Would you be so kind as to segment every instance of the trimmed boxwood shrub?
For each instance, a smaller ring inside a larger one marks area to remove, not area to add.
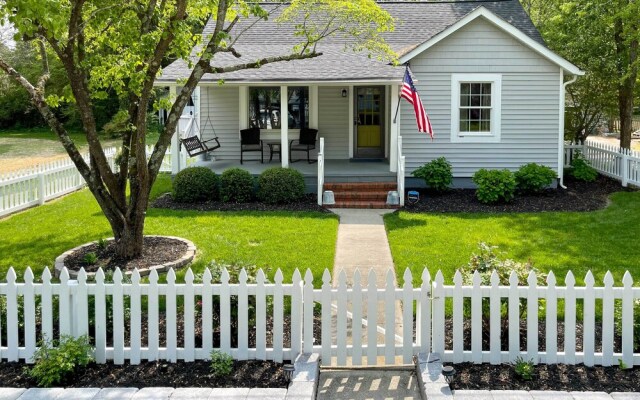
[[[211,170],[205,167],[191,167],[181,171],[175,176],[173,184],[173,199],[178,202],[187,203],[193,203],[202,202],[210,200],[217,200],[219,197],[219,177]]]
[[[513,173],[507,169],[499,170],[495,170],[479,169],[474,175],[472,179],[477,186],[476,196],[480,202],[489,204],[501,201],[508,202],[514,198],[516,187],[516,181]]]
[[[413,171],[412,176],[423,179],[428,187],[438,192],[443,192],[447,190],[451,184],[453,179],[451,164],[447,160],[444,156],[427,163]]]
[[[520,167],[520,168],[515,174],[516,183],[519,190],[524,193],[539,193],[550,185],[557,176],[555,172],[549,167],[534,163],[530,163]]]
[[[303,176],[299,171],[288,168],[274,167],[266,170],[260,175],[258,184],[259,188],[258,193],[258,197],[263,201],[270,204],[295,202],[304,196],[305,190],[305,185]]]
[[[224,171],[221,175],[220,181],[221,181],[220,191],[221,199],[225,202],[243,203],[251,201],[254,191],[254,177],[247,171],[240,168],[231,168]]]
[[[590,165],[588,161],[581,152],[577,152],[574,157],[571,163],[572,168],[570,174],[575,178],[587,182],[592,182],[596,180],[598,175],[597,170]]]

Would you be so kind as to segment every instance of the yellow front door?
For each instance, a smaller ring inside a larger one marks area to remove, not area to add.
[[[380,87],[358,87],[356,90],[356,105],[355,109],[356,113],[356,158],[380,158],[384,157],[383,136],[384,88]]]

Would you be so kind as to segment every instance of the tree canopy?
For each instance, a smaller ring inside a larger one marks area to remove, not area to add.
[[[21,85],[46,122],[58,136],[62,144],[84,178],[111,225],[121,257],[134,257],[141,253],[144,221],[150,190],[183,110],[200,79],[207,73],[220,73],[258,67],[271,63],[318,57],[317,44],[329,35],[338,34],[350,36],[350,50],[366,52],[377,57],[393,59],[393,53],[381,38],[380,33],[393,29],[393,19],[372,0],[293,0],[287,3],[276,1],[270,2],[276,7],[268,7],[246,0],[135,0],[123,2],[119,0],[0,0],[0,21],[8,20],[17,31],[15,38],[20,41],[33,43],[40,51],[41,74],[35,79],[16,69],[9,61],[0,56],[0,69]],[[283,54],[228,66],[220,67],[211,62],[215,54],[224,52],[240,56],[234,45],[243,32],[235,28],[239,20],[250,18],[257,23],[273,17],[272,10],[280,10],[278,20],[284,29],[290,29],[300,40],[290,51]],[[188,60],[191,70],[172,104],[163,129],[149,159],[145,153],[148,105],[153,99],[154,83],[167,61],[174,59]],[[94,107],[97,100],[106,98],[111,90],[117,94],[128,109],[129,125],[122,137],[122,152],[116,169],[110,168],[99,136]],[[48,93],[47,82],[51,75],[49,54],[58,59],[69,81],[71,99],[77,108],[89,148],[90,162],[84,161],[53,109],[64,99],[61,95]],[[215,22],[212,35],[201,35],[202,28],[210,18]]]

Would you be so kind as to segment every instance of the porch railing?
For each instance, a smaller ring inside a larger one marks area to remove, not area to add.
[[[317,180],[318,186],[317,199],[318,205],[322,206],[323,202],[323,196],[324,174],[324,139],[322,136],[320,139],[320,146],[318,154],[318,175]]]
[[[399,203],[401,207],[405,205],[405,169],[406,161],[405,157],[402,153],[402,136],[398,136],[397,145],[397,149],[398,153],[397,160],[398,163],[397,168],[397,189],[399,197]]]

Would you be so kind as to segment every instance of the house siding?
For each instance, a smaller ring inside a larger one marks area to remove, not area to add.
[[[207,140],[214,137],[214,129],[222,146],[211,154],[220,160],[240,160],[239,115],[238,109],[239,99],[239,91],[238,87],[225,86],[201,86],[201,131],[203,140]],[[206,121],[209,116],[211,123]]]
[[[349,99],[342,97],[341,92],[344,87],[319,87],[318,100],[318,117],[319,137],[325,137],[325,159],[346,159],[350,158],[349,151],[349,123],[351,119],[349,117]]]
[[[558,155],[560,72],[559,68],[484,19],[477,19],[410,61],[411,67],[417,81],[416,85],[429,115],[435,132],[435,138],[432,142],[425,135],[416,132],[416,124],[412,107],[402,101],[400,133],[403,137],[403,151],[407,161],[407,177],[416,168],[433,159],[444,156],[452,163],[454,176],[458,178],[469,178],[480,168],[499,169],[506,168],[514,170],[527,163],[534,162],[548,166],[557,171]],[[455,73],[489,73],[502,75],[502,98],[501,139],[499,143],[451,143],[451,75]]]

